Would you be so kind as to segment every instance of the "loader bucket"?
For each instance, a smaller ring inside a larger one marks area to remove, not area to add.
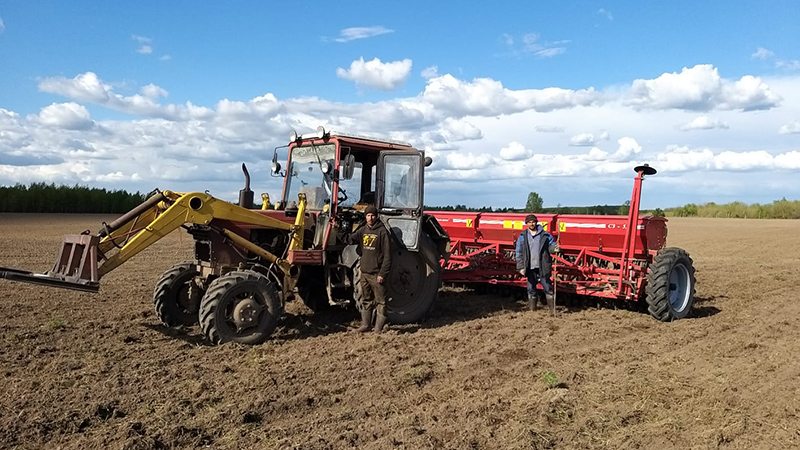
[[[95,292],[99,291],[98,260],[98,244],[101,238],[85,234],[79,235],[65,235],[61,249],[52,270],[41,274],[18,269],[0,268],[0,277],[14,281],[43,285],[89,292]]]

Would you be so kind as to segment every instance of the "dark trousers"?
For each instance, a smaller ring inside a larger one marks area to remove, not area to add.
[[[552,293],[552,286],[550,280],[546,277],[542,277],[540,274],[540,268],[534,269],[527,269],[526,273],[527,279],[527,290],[529,298],[536,296],[538,291],[537,284],[541,283],[543,289],[545,293]]]
[[[364,309],[368,310],[377,309],[377,314],[384,316],[386,316],[386,289],[384,284],[378,283],[377,278],[377,274],[372,274],[362,273],[360,282],[362,291],[362,301],[360,307],[363,311]],[[383,282],[387,282],[385,278]]]

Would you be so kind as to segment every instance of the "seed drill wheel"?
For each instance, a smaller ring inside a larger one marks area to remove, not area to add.
[[[282,312],[282,308],[278,293],[274,285],[265,275],[249,270],[230,272],[218,278],[212,282],[201,302],[200,309],[200,325],[204,334],[211,343],[218,344],[231,341],[243,344],[258,344],[264,342],[274,330]]]
[[[199,273],[194,262],[182,262],[175,265],[164,273],[156,284],[154,292],[154,304],[157,316],[162,323],[170,327],[174,327],[182,325],[190,326],[198,324],[198,313],[200,305],[200,300],[203,295],[203,289],[195,282]]]
[[[648,305],[648,311],[652,316],[661,321],[669,321],[683,318],[687,316],[693,304],[695,289],[695,271],[691,257],[685,250],[678,248],[664,248],[658,252],[650,268],[646,290],[646,301]]]
[[[420,234],[419,250],[414,252],[403,249],[397,249],[393,251],[390,274],[385,282],[387,289],[387,296],[390,300],[387,304],[387,315],[390,322],[397,324],[404,324],[416,322],[423,318],[430,309],[437,296],[440,285],[440,267],[435,245],[427,235]]]

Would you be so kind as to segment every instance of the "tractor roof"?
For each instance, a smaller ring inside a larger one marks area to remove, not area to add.
[[[339,138],[338,139],[342,142],[364,145],[364,144],[392,148],[400,148],[398,147],[412,148],[411,144],[403,141],[396,140],[385,138],[379,138],[367,136],[336,131],[331,131],[330,136]]]
[[[304,134],[292,142],[292,144],[301,145],[313,142],[317,144],[326,142],[330,139],[335,139],[342,144],[360,148],[383,150],[417,150],[411,144],[402,141],[385,138],[380,138],[349,133],[336,131],[332,131],[324,134],[322,138],[317,134]]]

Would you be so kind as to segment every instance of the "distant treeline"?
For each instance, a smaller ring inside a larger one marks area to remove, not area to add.
[[[144,201],[145,195],[138,192],[132,194],[123,190],[110,191],[105,189],[91,188],[83,186],[58,186],[54,184],[34,183],[28,186],[19,184],[10,187],[0,186],[0,212],[33,213],[125,213]]]
[[[784,198],[769,204],[748,204],[741,202],[735,202],[721,205],[711,202],[699,205],[693,204],[688,204],[682,207],[670,208],[665,210],[667,216],[690,217],[735,218],[780,219],[796,219],[800,218],[800,201],[789,201]]]
[[[41,183],[35,183],[28,185],[0,186],[0,212],[38,213],[125,213],[144,201],[147,195],[138,192],[132,193],[122,190],[108,190],[75,185],[70,186]],[[711,202],[698,205],[693,203],[678,207],[641,211],[642,215],[677,217],[755,218],[800,219],[800,201],[791,201],[784,198],[768,204],[748,204],[741,202],[718,204]],[[575,207],[561,206],[540,209],[536,212],[552,214],[622,215],[628,214],[629,201],[622,205],[602,205]],[[516,208],[506,207],[496,208],[489,206],[471,207],[461,204],[441,206],[425,206],[425,210],[438,211],[455,211],[521,213],[528,212],[527,208]]]

